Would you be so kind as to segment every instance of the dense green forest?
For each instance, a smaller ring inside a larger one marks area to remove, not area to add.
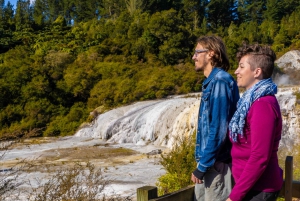
[[[294,0],[104,0],[36,0],[31,5],[29,0],[18,0],[17,5],[13,5],[8,1],[0,0],[0,136],[21,136],[36,130],[38,135],[48,136],[71,135],[84,121],[92,121],[94,117],[108,109],[137,101],[161,98],[174,94],[183,94],[200,91],[203,75],[194,72],[194,66],[191,59],[197,38],[202,35],[215,34],[223,38],[227,46],[231,64],[231,74],[236,67],[235,54],[242,42],[270,44],[279,56],[292,49],[300,49],[300,0]]]

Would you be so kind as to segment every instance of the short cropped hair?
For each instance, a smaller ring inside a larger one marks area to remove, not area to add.
[[[212,66],[221,67],[223,70],[228,71],[230,67],[228,56],[227,54],[225,45],[221,38],[217,36],[212,35],[210,36],[203,36],[197,39],[197,43],[202,45],[205,48],[214,52],[214,54],[211,62]]]
[[[250,65],[251,70],[255,70],[257,68],[261,68],[262,70],[263,79],[266,79],[271,77],[274,69],[274,62],[276,59],[276,55],[272,49],[268,46],[264,46],[257,44],[247,45],[249,44],[243,44],[243,46],[239,48],[239,49],[236,56],[238,61],[239,62],[243,56],[249,55],[248,62]]]

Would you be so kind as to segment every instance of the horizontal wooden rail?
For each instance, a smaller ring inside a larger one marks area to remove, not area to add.
[[[146,186],[142,187],[137,189],[137,201],[193,201],[194,191],[194,185],[193,185],[181,189],[177,191],[168,194],[162,195],[164,196],[157,197],[157,187],[151,186],[152,187]],[[151,189],[151,191],[156,191],[156,195],[155,197],[155,193],[150,195],[147,193],[148,189]]]
[[[153,186],[145,186],[137,189],[137,201],[193,201],[194,199],[194,185],[193,185],[186,187],[172,193],[166,194],[162,196],[158,197],[157,194],[157,187]],[[285,198],[285,201],[292,201],[292,197],[296,198],[300,198],[300,181],[293,181],[293,158],[292,156],[288,156],[286,157],[285,166],[285,179],[283,185],[283,186],[280,192],[280,196]]]

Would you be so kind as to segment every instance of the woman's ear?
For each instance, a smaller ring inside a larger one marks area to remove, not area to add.
[[[254,71],[254,78],[259,79],[263,79],[263,74],[262,69],[258,67],[258,69],[257,67]]]

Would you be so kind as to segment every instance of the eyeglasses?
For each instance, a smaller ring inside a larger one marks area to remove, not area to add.
[[[194,53],[194,54],[197,58],[198,54],[205,52],[209,51],[207,50],[209,49],[201,49],[197,50],[197,48]]]

